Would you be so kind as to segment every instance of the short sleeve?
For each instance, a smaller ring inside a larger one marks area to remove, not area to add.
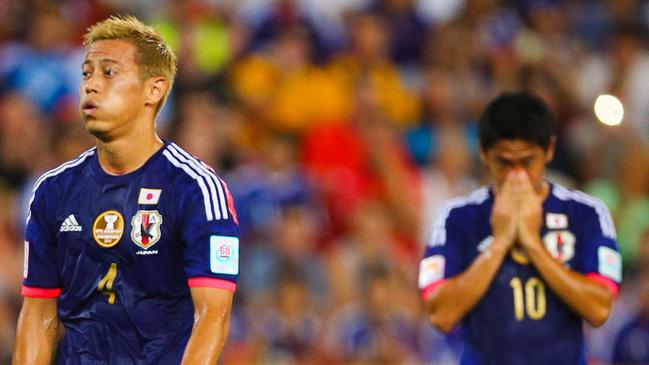
[[[183,191],[181,202],[182,218],[183,222],[181,235],[186,244],[183,256],[184,268],[190,287],[210,287],[222,289],[233,292],[236,288],[236,284],[239,273],[239,256],[240,246],[238,222],[234,208],[233,200],[226,183],[209,170],[203,170],[210,172],[203,175],[202,184],[193,184]]]
[[[460,273],[464,270],[463,261],[463,247],[465,247],[464,236],[460,227],[459,222],[460,217],[457,209],[452,209],[443,205],[438,212],[433,230],[429,237],[424,253],[423,257],[420,263],[418,285],[424,298],[435,288],[447,279]]]
[[[56,260],[56,242],[55,231],[52,225],[53,219],[47,215],[54,211],[53,207],[48,207],[45,198],[49,195],[44,191],[46,186],[42,186],[34,192],[30,207],[25,233],[25,250],[22,295],[30,297],[47,298],[58,297],[63,289]]]
[[[604,204],[598,201],[593,207],[587,207],[579,222],[580,225],[577,245],[579,250],[580,260],[577,261],[577,265],[574,269],[610,287],[615,293],[622,279],[622,259],[617,247],[615,230],[612,218],[608,210]]]

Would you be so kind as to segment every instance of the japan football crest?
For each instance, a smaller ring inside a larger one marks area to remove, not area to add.
[[[133,217],[131,221],[132,228],[131,237],[134,243],[140,247],[146,250],[158,242],[161,236],[161,232],[160,227],[162,223],[162,217],[157,210],[139,210]]]
[[[575,237],[573,233],[567,230],[560,230],[547,232],[543,238],[543,240],[547,249],[553,257],[562,261],[563,262],[567,262],[574,256],[575,250]]]

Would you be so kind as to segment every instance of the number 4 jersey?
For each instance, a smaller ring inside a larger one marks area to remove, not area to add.
[[[553,293],[522,251],[515,248],[508,254],[485,295],[461,322],[461,332],[466,344],[460,364],[530,365],[535,364],[569,365],[586,364],[581,319]],[[567,267],[605,285],[616,293],[621,279],[621,259],[616,247],[614,226],[609,213],[603,203],[580,192],[570,190],[556,184],[550,184],[550,193],[543,204],[543,224],[541,236],[547,250]],[[447,201],[440,210],[420,265],[419,282],[424,298],[445,280],[465,271],[474,259],[492,243],[490,216],[493,203],[493,193],[485,187],[463,197]]]
[[[239,230],[232,200],[225,183],[208,167],[174,144],[166,143],[142,167],[126,175],[115,176],[105,173],[100,167],[94,147],[79,157],[44,174],[36,183],[26,230],[24,279],[22,293],[27,297],[58,298],[58,315],[66,333],[59,344],[59,364],[179,364],[193,325],[193,305],[189,287],[211,287],[234,292],[239,271]]]

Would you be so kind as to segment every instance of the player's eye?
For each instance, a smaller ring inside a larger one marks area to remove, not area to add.
[[[513,162],[507,159],[501,158],[497,158],[496,160],[498,164],[502,167],[507,168],[513,166]]]
[[[113,76],[114,76],[115,72],[111,69],[110,68],[106,68],[105,70],[104,68],[104,75],[108,77]]]
[[[88,79],[91,75],[92,74],[88,71],[82,71],[82,75],[83,79]]]
[[[531,157],[529,158],[527,158],[521,161],[521,165],[525,167],[530,167],[533,161],[533,158]]]

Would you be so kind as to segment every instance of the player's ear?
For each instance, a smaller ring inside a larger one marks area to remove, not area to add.
[[[163,77],[152,77],[147,80],[146,85],[146,89],[147,95],[146,100],[146,104],[151,105],[156,105],[160,103],[166,94],[169,87],[168,81]]]
[[[551,136],[546,153],[545,154],[545,162],[546,164],[552,161],[556,148],[556,136]]]
[[[484,165],[487,165],[487,157],[486,155],[487,153],[481,144],[479,147],[479,157],[481,161]]]

